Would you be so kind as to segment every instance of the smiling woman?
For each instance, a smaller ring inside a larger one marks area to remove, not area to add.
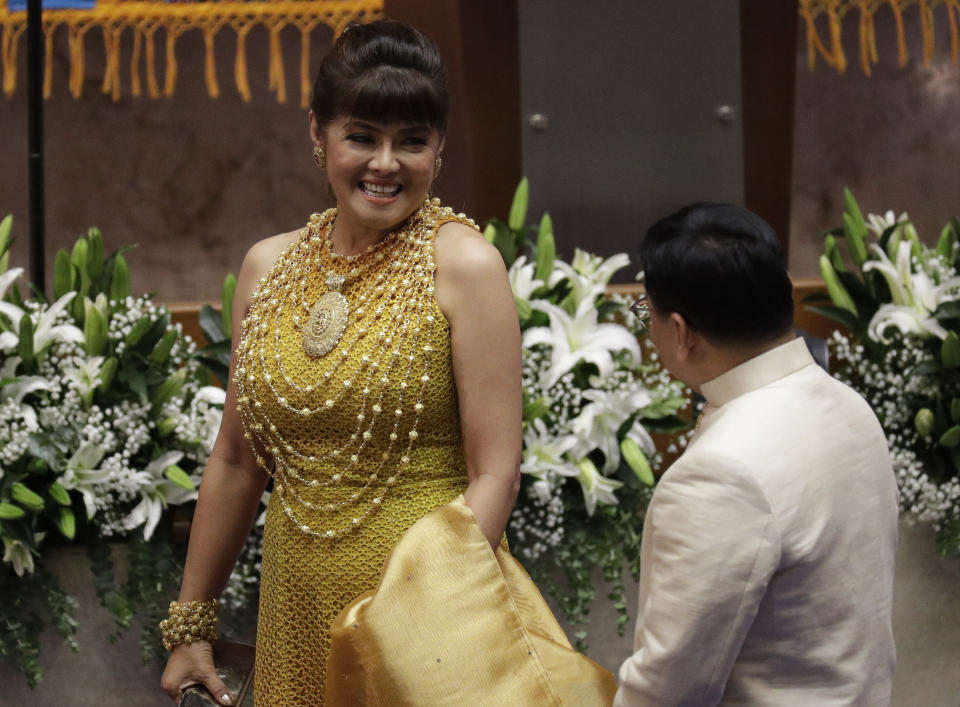
[[[613,677],[571,649],[527,575],[517,569],[500,543],[519,487],[521,440],[521,349],[518,317],[503,260],[470,219],[427,197],[439,167],[447,120],[445,73],[434,44],[409,25],[381,21],[352,28],[341,36],[320,67],[309,121],[315,161],[327,174],[338,207],[312,216],[303,229],[266,239],[249,250],[238,280],[234,310],[236,328],[224,420],[200,490],[180,596],[169,624],[197,631],[200,640],[181,644],[177,635],[163,635],[172,652],[161,685],[174,700],[191,684],[201,682],[225,705],[232,699],[212,668],[209,618],[250,527],[262,492],[273,478],[264,536],[255,684],[258,705],[444,704],[472,696],[479,703],[498,693],[510,704],[610,704]],[[557,665],[558,681],[543,666]]]

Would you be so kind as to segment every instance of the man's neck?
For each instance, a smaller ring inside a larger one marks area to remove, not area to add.
[[[688,382],[699,393],[701,385],[714,379],[734,368],[773,349],[790,342],[796,338],[795,331],[791,330],[780,337],[755,345],[736,346],[716,344],[707,341],[702,351],[702,364],[699,368],[698,380],[694,382]]]

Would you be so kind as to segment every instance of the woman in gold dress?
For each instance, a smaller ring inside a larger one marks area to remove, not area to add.
[[[382,648],[379,623],[365,620],[369,603],[350,604],[391,575],[410,583],[404,601],[372,606],[411,623],[411,598],[443,586],[451,590],[436,601],[451,605],[466,595],[499,606],[513,576],[511,567],[485,575],[485,590],[460,584],[478,565],[497,568],[504,551],[498,548],[518,490],[521,443],[520,331],[503,260],[470,220],[428,197],[431,183],[440,170],[447,116],[445,73],[435,46],[415,29],[398,23],[378,22],[344,32],[324,60],[316,82],[310,119],[315,161],[325,171],[338,207],[312,217],[303,229],[263,240],[248,251],[240,273],[233,316],[238,323],[223,423],[200,490],[180,595],[163,630],[171,653],[161,686],[176,701],[188,685],[202,682],[223,705],[233,701],[212,668],[210,616],[253,521],[259,499],[271,475],[274,482],[265,528],[255,674],[256,705],[438,704],[464,696],[457,668],[410,632],[433,625],[424,615],[388,640],[401,642],[373,659],[359,637]],[[379,671],[374,663],[390,660],[393,647],[409,659],[416,647],[429,651],[433,673]],[[457,578],[437,580],[411,568],[419,556]],[[388,574],[383,564],[403,535],[421,518],[419,535],[410,535]],[[334,676],[327,673],[334,623],[343,635]],[[535,631],[518,644],[518,655],[539,657]],[[374,694],[370,674],[405,683]],[[444,551],[431,544],[452,522],[457,526]],[[531,617],[524,602],[512,602],[511,616]],[[436,526],[426,517],[455,502]],[[487,635],[482,621],[473,630]]]

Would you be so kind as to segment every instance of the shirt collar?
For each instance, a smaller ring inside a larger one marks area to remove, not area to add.
[[[766,385],[793,373],[815,362],[809,352],[803,339],[799,337],[791,341],[763,353],[740,364],[711,380],[701,385],[701,391],[710,406],[719,407],[743,394]]]

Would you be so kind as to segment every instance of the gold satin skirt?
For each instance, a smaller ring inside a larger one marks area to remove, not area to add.
[[[326,670],[326,707],[427,707],[449,705],[460,707],[541,707],[557,705],[609,707],[617,690],[612,674],[573,649],[528,574],[503,546],[493,552],[462,496],[421,518],[408,530],[387,557],[378,587],[356,598],[338,615],[331,628],[332,647]]]

